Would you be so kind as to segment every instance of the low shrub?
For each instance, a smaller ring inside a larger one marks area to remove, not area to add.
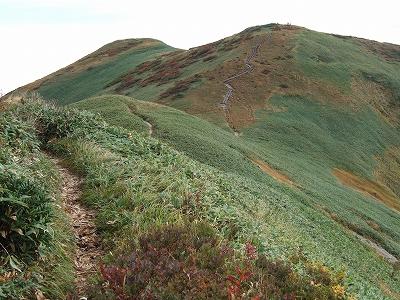
[[[7,259],[9,264],[18,269],[18,260],[23,257],[28,262],[34,259],[39,255],[42,248],[49,244],[51,239],[52,231],[49,225],[52,215],[52,209],[50,204],[52,200],[49,189],[42,185],[29,174],[29,168],[35,163],[28,161],[33,158],[37,158],[34,154],[38,152],[39,143],[34,133],[32,126],[19,120],[15,117],[11,115],[7,115],[0,119],[0,143],[2,147],[0,151],[0,210],[2,213],[0,216],[0,243],[2,250],[8,254],[0,258],[4,264]]]
[[[201,75],[197,74],[193,76],[183,80],[178,81],[174,86],[168,89],[160,95],[160,99],[166,98],[170,96],[174,97],[173,98],[173,99],[177,98],[182,94],[180,93],[184,92],[189,89],[192,84],[197,82],[200,81]]]
[[[203,59],[203,62],[211,61],[217,58],[217,56],[215,55],[210,55],[206,57]]]
[[[122,255],[107,265],[102,264],[100,269],[101,277],[98,288],[93,290],[91,295],[95,298],[114,299],[229,299],[345,299],[350,297],[343,285],[344,273],[334,273],[321,264],[306,262],[305,275],[302,276],[295,272],[289,263],[279,260],[274,260],[264,255],[258,254],[255,246],[250,243],[246,244],[243,253],[237,253],[219,238],[213,228],[205,223],[194,223],[182,225],[164,225],[141,235],[137,245],[132,245],[128,255]]]
[[[130,74],[128,75],[123,77],[120,83],[115,89],[115,91],[119,93],[120,92],[128,89],[132,87],[141,80],[139,79],[141,78],[135,78],[131,75]]]
[[[195,48],[189,50],[189,58],[192,59],[196,59],[203,58],[215,52],[215,48],[213,44],[208,44],[206,45],[205,45]]]
[[[0,119],[0,247],[0,299],[33,299],[35,291],[44,292],[49,298],[63,298],[71,287],[73,270],[71,258],[68,253],[71,247],[72,238],[61,212],[61,207],[56,204],[58,177],[52,165],[39,149],[40,141],[35,131],[34,115],[41,113],[37,110],[33,110],[30,114],[7,112],[1,114]]]
[[[140,84],[143,87],[147,86],[151,84],[157,84],[158,86],[164,84],[168,83],[169,81],[174,79],[180,76],[181,72],[179,66],[173,65],[170,66],[172,67],[157,72],[141,81]]]

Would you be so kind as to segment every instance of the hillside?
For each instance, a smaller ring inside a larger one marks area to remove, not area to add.
[[[47,76],[18,89],[18,92],[37,91],[46,95],[46,99],[52,99],[63,104],[74,102],[80,99],[94,95],[102,91],[105,85],[110,79],[118,76],[128,71],[130,67],[138,65],[155,56],[171,52],[175,49],[157,40],[151,39],[127,39],[113,42],[102,47],[74,63]],[[65,95],[65,97],[59,97],[60,94]],[[7,94],[3,99],[8,97]]]
[[[302,281],[291,282],[295,291],[280,286],[273,295],[268,289],[249,292],[278,298],[305,291],[304,299],[342,297],[335,286],[344,287],[347,298],[374,299],[397,299],[400,294],[400,276],[397,271],[400,251],[400,46],[356,38],[321,33],[295,26],[271,24],[249,28],[228,38],[188,50],[179,50],[150,39],[118,41],[107,45],[71,65],[5,96],[5,100],[19,99],[20,92],[37,91],[46,99],[68,107],[64,109],[42,108],[46,104],[24,105],[14,115],[29,122],[36,118],[37,136],[42,140],[41,123],[56,125],[56,136],[46,138],[41,144],[63,158],[85,178],[83,202],[99,212],[96,222],[105,247],[120,254],[129,249],[136,233],[144,236],[159,226],[171,223],[181,225],[193,218],[210,226],[218,237],[238,251],[251,242],[260,254],[275,262],[283,260],[296,270],[306,270],[305,282],[312,277],[310,265],[327,266],[333,276],[325,290],[316,291]],[[126,263],[115,255],[106,262],[125,269]],[[98,114],[103,118],[92,122],[86,118],[83,110]],[[73,120],[83,118],[70,133],[68,122],[69,114]],[[226,276],[231,270],[228,262],[217,276]],[[335,271],[345,274],[341,283]],[[262,276],[263,272],[253,268],[252,273]],[[179,285],[176,276],[170,283]],[[329,297],[328,290],[337,292]]]
[[[174,49],[156,40],[127,40],[111,43],[71,65],[18,90],[37,91],[46,98],[58,101],[62,104],[75,102],[91,96],[105,94],[121,94],[144,100],[157,101],[186,111],[221,125],[226,124],[235,130],[255,122],[255,112],[261,109],[274,109],[267,104],[274,95],[296,95],[341,107],[359,108],[366,105],[371,107],[389,120],[398,120],[398,105],[400,90],[398,79],[399,75],[400,46],[375,42],[361,39],[320,33],[299,27],[271,24],[247,29],[238,34],[219,41],[185,51]],[[226,118],[217,105],[222,101],[226,88],[223,81],[242,70],[245,58],[256,44],[260,44],[256,55],[251,62],[253,69],[247,76],[243,76],[233,82],[235,91],[230,103]]]

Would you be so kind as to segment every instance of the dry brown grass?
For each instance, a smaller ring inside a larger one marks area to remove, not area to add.
[[[384,59],[390,62],[400,62],[400,45],[397,45],[389,43],[382,43],[371,40],[369,40],[361,38],[355,38],[353,37],[352,39],[364,47],[369,51],[374,54],[378,55]]]
[[[381,289],[387,296],[392,298],[393,299],[400,299],[400,293],[397,292],[392,290],[392,288],[387,284],[381,280],[377,280],[378,284]]]
[[[286,184],[293,187],[298,186],[298,185],[291,180],[286,174],[284,174],[268,165],[267,163],[259,159],[253,158],[251,158],[251,161],[256,165],[265,173],[269,175],[279,182]]]
[[[377,157],[377,162],[378,162],[377,166],[375,170],[375,176],[379,181],[383,183],[392,190],[395,195],[400,199],[400,147],[389,147],[382,156]]]
[[[341,170],[335,168],[332,172],[338,179],[343,185],[350,187],[368,196],[370,196],[386,205],[391,208],[400,212],[400,200],[385,186],[377,182],[361,178],[347,171]]]

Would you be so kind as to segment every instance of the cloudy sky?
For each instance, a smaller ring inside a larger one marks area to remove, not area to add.
[[[396,0],[365,1],[347,0],[326,1],[316,0],[288,0],[284,1],[254,0],[204,0],[200,1],[180,0],[144,0],[139,1],[129,0],[36,0],[0,0],[0,92],[5,93],[50,73],[80,58],[107,43],[117,39],[148,37],[156,38],[178,48],[189,48],[213,41],[238,32],[251,26],[277,22],[295,24],[319,31],[357,36],[385,42],[400,44],[400,1]]]

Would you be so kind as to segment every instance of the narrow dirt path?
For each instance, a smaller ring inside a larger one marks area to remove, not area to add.
[[[360,235],[353,231],[351,231],[359,240],[373,249],[377,254],[381,256],[388,261],[393,264],[397,263],[399,261],[395,256],[390,253],[385,249],[373,241]]]
[[[220,104],[223,109],[225,113],[225,117],[229,124],[229,112],[230,100],[232,97],[234,92],[234,88],[231,84],[233,80],[237,79],[244,75],[249,74],[255,68],[251,63],[253,59],[257,56],[259,50],[263,43],[271,40],[271,35],[269,32],[265,38],[259,37],[258,38],[255,44],[251,49],[246,58],[244,62],[244,66],[242,70],[226,79],[223,82],[227,89],[223,99]],[[235,135],[238,136],[237,132],[235,131]]]
[[[99,235],[97,235],[95,223],[95,212],[81,205],[79,201],[82,194],[81,188],[82,184],[82,179],[73,173],[65,167],[60,159],[50,156],[50,158],[55,164],[59,172],[62,179],[62,183],[61,192],[63,207],[68,216],[70,217],[76,241],[76,251],[74,261],[76,275],[75,280],[76,288],[75,292],[78,299],[85,299],[85,293],[87,286],[87,281],[88,277],[96,272],[98,259],[103,255],[101,248]]]
[[[152,136],[154,130],[153,129],[153,125],[149,122],[147,121],[145,117],[141,115],[136,112],[136,108],[129,105],[127,105],[128,109],[130,113],[141,118],[144,123],[148,126],[149,132],[149,136]]]
[[[149,130],[149,136],[152,136],[153,132],[153,126],[152,124],[145,120],[142,121],[148,126]]]

